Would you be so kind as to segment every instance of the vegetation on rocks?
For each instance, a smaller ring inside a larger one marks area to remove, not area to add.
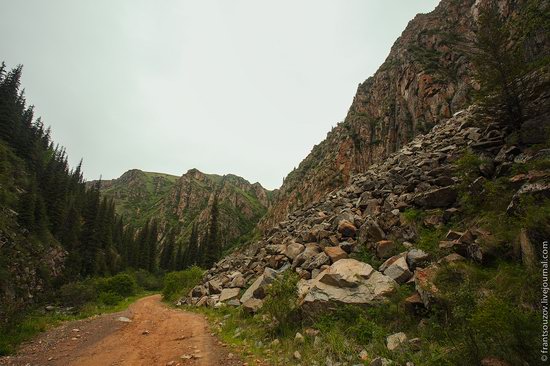
[[[162,290],[163,299],[166,301],[173,301],[186,294],[199,282],[203,275],[203,270],[195,266],[182,271],[168,273],[164,278]]]

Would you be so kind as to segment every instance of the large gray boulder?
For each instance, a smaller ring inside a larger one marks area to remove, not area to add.
[[[385,302],[387,295],[394,291],[397,283],[389,277],[375,270],[368,264],[352,259],[341,259],[333,264],[321,273],[316,278],[307,281],[303,280],[299,282],[298,289],[301,304],[306,305],[316,303],[336,302],[352,304],[373,304]]]
[[[219,301],[222,302],[233,299],[237,298],[239,294],[240,290],[240,288],[226,288],[222,290],[219,299]]]
[[[454,188],[449,186],[449,187],[440,188],[431,190],[427,192],[420,194],[416,197],[414,202],[419,206],[427,208],[445,208],[450,206],[456,201],[458,194],[457,190]]]
[[[264,269],[264,273],[257,278],[253,283],[243,294],[240,299],[241,303],[244,303],[248,300],[252,298],[262,299],[266,296],[265,291],[266,287],[270,284],[276,279],[277,275],[284,271],[289,267],[284,267],[279,270],[275,270],[268,267]]]
[[[301,244],[297,243],[292,243],[288,245],[286,249],[285,254],[291,261],[295,259],[295,258],[305,250],[305,246]]]

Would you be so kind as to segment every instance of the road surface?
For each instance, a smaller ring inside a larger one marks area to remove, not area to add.
[[[139,300],[130,306],[127,311],[93,317],[88,319],[65,323],[40,335],[34,340],[23,345],[15,356],[0,358],[0,365],[19,366],[65,366],[69,365],[88,366],[151,366],[155,365],[168,366],[235,366],[243,364],[211,334],[208,324],[203,316],[170,308],[161,302],[161,295],[153,295]],[[131,322],[126,322],[124,318],[128,318]]]

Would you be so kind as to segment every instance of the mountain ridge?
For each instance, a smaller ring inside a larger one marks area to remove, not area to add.
[[[327,133],[327,137],[313,148],[297,167],[286,176],[272,207],[259,226],[263,231],[280,221],[293,210],[314,201],[334,189],[345,185],[353,174],[365,172],[372,163],[379,162],[420,133],[428,132],[440,119],[448,118],[471,103],[472,92],[480,87],[473,78],[474,68],[469,59],[467,50],[471,47],[474,39],[475,21],[481,7],[487,5],[488,1],[460,0],[442,0],[432,12],[418,15],[410,22],[391,48],[389,55],[374,75],[360,84],[344,121]],[[501,2],[502,16],[509,22],[515,21],[531,2],[527,0]],[[550,50],[547,38],[539,34],[536,38],[541,43],[531,42],[527,53],[530,58]]]
[[[199,243],[205,239],[210,229],[214,201],[218,199],[221,209],[219,224],[220,242],[225,247],[233,244],[241,237],[250,233],[271,204],[272,192],[266,189],[259,183],[251,183],[246,179],[234,174],[207,174],[193,167],[179,177],[170,174],[147,172],[137,169],[132,169],[124,173],[118,178],[101,182],[101,194],[114,199],[116,211],[134,223],[144,223],[153,219],[158,220],[161,228],[160,237],[164,239],[169,231],[174,231],[179,246],[185,247],[189,245],[192,228],[196,225]],[[99,181],[90,181],[87,186],[94,186]]]

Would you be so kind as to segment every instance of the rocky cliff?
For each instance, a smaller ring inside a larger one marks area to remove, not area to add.
[[[284,343],[291,349],[299,349],[291,357],[299,361],[303,356],[332,365],[347,360],[372,365],[411,364],[496,365],[535,364],[536,346],[511,350],[513,343],[523,340],[529,345],[536,344],[538,317],[538,297],[524,297],[537,289],[537,280],[525,280],[540,264],[543,240],[550,234],[550,151],[547,144],[527,147],[515,144],[516,139],[510,128],[479,114],[475,105],[438,124],[427,134],[418,136],[380,163],[371,165],[365,173],[353,175],[345,188],[336,190],[292,213],[268,231],[261,240],[224,258],[206,273],[202,281],[180,303],[212,307],[241,306],[249,313],[260,313],[252,319],[268,329],[273,326],[273,304],[284,301],[275,297],[282,281],[275,288],[271,285],[293,272],[300,278],[296,289],[277,295],[295,298],[304,327],[293,325],[297,335]],[[347,353],[338,354],[332,330],[341,324],[347,343]],[[492,319],[503,311],[521,331],[502,330]],[[544,125],[549,128],[550,97],[539,89],[540,102],[545,104]],[[268,332],[263,342],[274,345],[265,355],[277,354],[277,347]],[[492,341],[493,332],[503,332],[502,344]],[[301,347],[304,342],[316,343],[313,352]],[[546,69],[545,88],[550,84],[550,73]],[[353,319],[354,314],[364,314],[347,324],[344,319]],[[444,333],[433,333],[433,329],[444,329]],[[368,342],[360,337],[369,333]],[[369,319],[362,327],[360,319]],[[329,318],[331,328],[324,327]],[[468,348],[472,341],[476,348]]]
[[[375,74],[360,85],[345,119],[329,132],[326,139],[314,147],[309,155],[286,177],[272,208],[262,221],[261,228],[266,229],[280,221],[295,208],[314,202],[328,192],[349,183],[350,177],[356,173],[365,172],[371,164],[381,161],[390,154],[398,150],[418,134],[427,132],[440,121],[450,117],[470,103],[472,91],[476,86],[473,77],[474,71],[466,51],[471,47],[475,34],[475,21],[480,7],[489,1],[461,0],[443,0],[432,13],[418,15],[411,20],[399,39],[394,44],[388,57]],[[510,22],[514,21],[519,13],[530,7],[544,7],[543,2],[521,1],[499,1],[499,8],[505,19]],[[544,30],[538,30],[527,47],[531,56],[543,54],[549,50],[548,38],[544,36]]]
[[[125,173],[118,179],[102,182],[101,194],[114,199],[117,212],[133,223],[143,223],[150,219],[157,219],[166,234],[168,229],[175,229],[179,240],[184,243],[188,240],[193,224],[197,223],[199,240],[205,236],[209,228],[213,203],[216,198],[219,210],[218,227],[219,239],[222,244],[228,245],[252,230],[271,204],[271,192],[265,189],[258,183],[252,184],[240,177],[229,174],[223,176],[203,173],[196,169],[192,169],[180,177],[165,174],[145,172],[134,169]]]

